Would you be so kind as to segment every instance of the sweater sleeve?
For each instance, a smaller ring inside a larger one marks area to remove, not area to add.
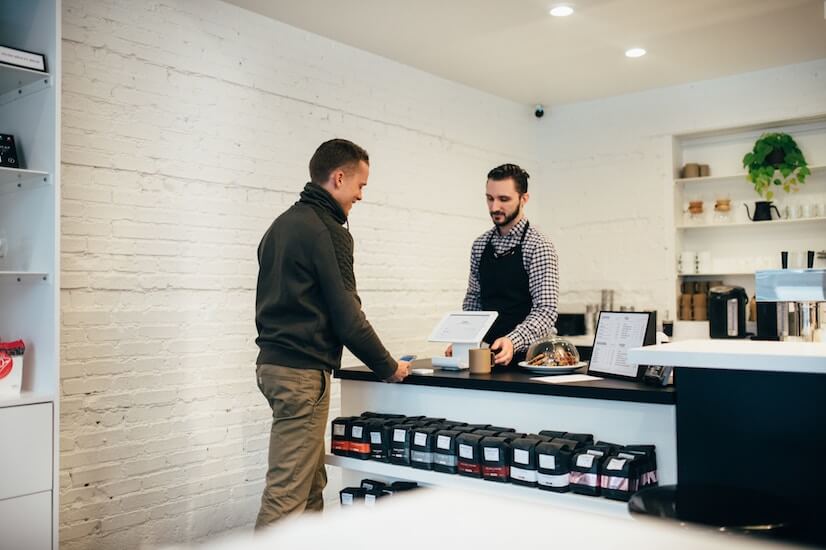
[[[322,232],[316,239],[313,257],[314,267],[318,276],[325,303],[329,309],[333,330],[341,342],[346,347],[381,379],[385,380],[395,373],[398,364],[383,345],[363,312],[356,292],[347,289],[344,284],[329,232]]]

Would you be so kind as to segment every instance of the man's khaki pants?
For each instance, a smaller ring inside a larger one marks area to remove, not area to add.
[[[330,374],[326,371],[292,368],[267,364],[257,365],[256,374],[259,388],[270,404],[273,416],[269,446],[268,471],[260,508],[255,527],[260,529],[288,515],[301,513],[305,510],[320,511],[324,508],[322,492],[327,482],[324,460],[324,436],[328,416],[330,389]]]

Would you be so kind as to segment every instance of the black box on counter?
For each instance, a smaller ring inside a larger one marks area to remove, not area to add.
[[[627,455],[624,457],[614,456],[610,456],[605,460],[601,470],[600,483],[602,495],[607,498],[616,500],[629,501],[632,495],[639,490],[640,468],[640,460],[633,456]]]
[[[360,504],[363,504],[366,491],[364,488],[358,487],[348,487],[340,491],[340,502],[342,506],[352,506]]]
[[[369,460],[371,451],[369,427],[375,420],[362,417],[352,420],[349,425],[349,447],[348,456],[363,460]]]
[[[458,450],[458,461],[457,466],[459,475],[482,478],[481,463],[481,456],[480,444],[483,437],[477,433],[463,433],[458,436],[456,441]]]
[[[412,433],[413,439],[411,445],[410,459],[411,465],[415,468],[429,470],[433,469],[434,455],[436,440],[435,434],[442,429],[440,426],[431,425],[414,429]]]
[[[457,439],[461,432],[455,429],[449,430],[440,430],[435,433],[436,443],[433,458],[433,470],[444,473],[456,474],[458,470],[457,447]]]
[[[501,482],[508,482],[510,473],[510,443],[513,439],[503,436],[486,436],[480,441],[482,476],[485,480]]]
[[[533,487],[537,487],[537,465],[535,449],[538,444],[543,442],[539,439],[530,437],[523,437],[510,442],[511,453],[510,460],[510,483]]]
[[[549,442],[541,442],[536,446],[537,464],[537,481],[539,489],[561,493],[570,491],[570,471],[573,447],[558,443],[559,439]]]
[[[350,445],[349,441],[352,422],[359,417],[348,417],[339,417],[333,420],[331,424],[331,450],[333,454],[340,456],[349,456]]]
[[[599,496],[601,489],[601,473],[605,455],[603,451],[589,447],[575,454],[573,458],[570,475],[570,487],[573,492],[580,494],[592,496]]]

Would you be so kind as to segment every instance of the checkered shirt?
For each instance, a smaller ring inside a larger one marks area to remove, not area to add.
[[[524,351],[538,339],[552,334],[557,318],[559,286],[557,253],[552,243],[531,224],[523,242],[523,263],[529,279],[529,289],[532,299],[531,311],[528,316],[507,335],[513,343],[515,351]],[[463,303],[463,311],[482,311],[479,272],[480,261],[489,237],[496,253],[500,254],[519,244],[528,219],[524,218],[505,236],[499,235],[496,226],[487,231],[475,240],[471,248],[470,271],[467,291]]]

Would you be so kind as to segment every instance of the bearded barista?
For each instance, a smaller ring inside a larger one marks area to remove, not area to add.
[[[531,343],[552,333],[557,317],[558,289],[558,261],[554,245],[531,224],[524,214],[524,209],[529,199],[528,188],[529,173],[514,164],[504,164],[493,169],[487,174],[486,193],[487,207],[494,226],[476,239],[472,245],[468,286],[463,305],[464,311],[498,311],[498,317],[484,339],[495,353],[495,363],[502,365],[515,364],[523,360]],[[453,350],[449,347],[445,355],[451,355]]]

